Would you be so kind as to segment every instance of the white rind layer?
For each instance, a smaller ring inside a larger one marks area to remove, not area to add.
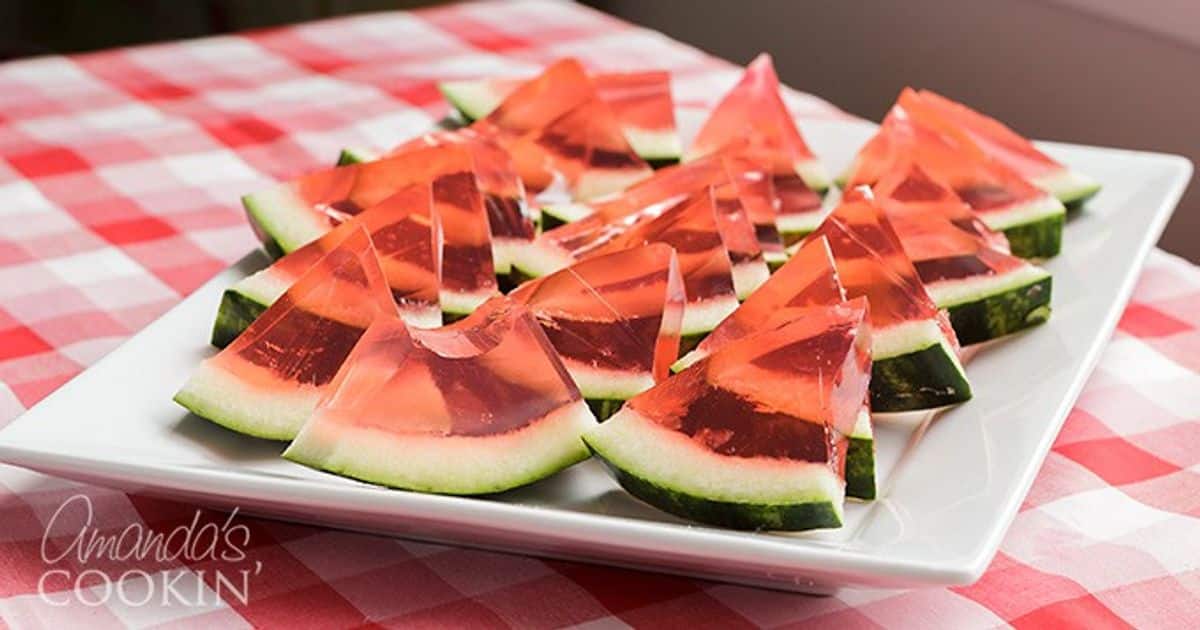
[[[1031,179],[1032,183],[1051,194],[1065,203],[1073,201],[1090,196],[1100,189],[1101,185],[1097,181],[1086,175],[1064,167],[1059,170]]]
[[[282,280],[268,268],[246,277],[232,286],[231,290],[265,307],[271,305],[283,295],[291,285],[287,282]]]
[[[351,157],[359,162],[367,162],[374,161],[380,158],[381,154],[377,151],[361,147],[351,147],[342,148],[342,153]]]
[[[569,223],[577,221],[591,215],[594,211],[592,207],[588,204],[580,203],[559,203],[543,206],[541,210],[543,214],[553,216],[564,223]]]
[[[617,169],[613,170],[601,169],[594,169],[584,172],[574,186],[574,196],[576,200],[585,201],[622,191],[650,176],[654,172],[647,166],[642,169]]]
[[[977,211],[980,218],[993,230],[1002,231],[1015,227],[1035,223],[1039,221],[1057,216],[1065,216],[1066,212],[1065,206],[1055,197],[1048,194],[1035,200],[994,210]]]
[[[678,133],[673,127],[668,130],[654,130],[622,125],[622,131],[629,144],[638,155],[646,160],[672,160],[679,159],[682,154],[682,148]]]
[[[322,394],[321,388],[296,384],[294,388],[286,391],[275,389],[267,391],[253,387],[244,380],[221,368],[215,361],[210,359],[201,363],[188,381],[174,397],[175,401],[200,416],[240,433],[273,440],[291,440],[311,415]],[[277,380],[277,376],[265,369],[248,363],[238,368],[261,372],[254,380],[269,382]]]
[[[859,412],[856,419],[856,423],[854,429],[849,437],[856,439],[873,440],[873,427],[871,417],[868,409],[864,407]]]
[[[504,99],[491,90],[487,81],[450,81],[438,83],[438,87],[442,94],[454,107],[471,120],[477,120],[490,114],[500,103]]]
[[[673,363],[670,370],[674,373],[680,372],[709,355],[709,353],[699,348],[695,348]]]
[[[939,308],[947,308],[984,299],[996,295],[1042,280],[1050,276],[1048,272],[1036,266],[1029,264],[1003,274],[980,276],[971,278],[925,284],[927,292]]]
[[[495,274],[504,275],[511,272],[513,263],[519,256],[522,250],[532,246],[533,240],[514,238],[492,237],[492,251]]]
[[[778,214],[776,218],[777,228],[781,234],[806,234],[815,230],[820,224],[828,212],[826,208],[822,207],[804,213]]]
[[[844,481],[825,463],[794,462],[762,457],[728,457],[706,450],[687,436],[658,425],[627,406],[583,436],[589,446],[612,465],[637,477],[671,490],[711,500],[734,503],[769,504],[795,504],[811,502],[830,502],[840,519],[844,497]]]
[[[743,262],[733,266],[732,271],[733,284],[739,301],[747,299],[750,295],[769,279],[770,271],[764,258]]]
[[[830,187],[830,180],[826,169],[821,161],[816,158],[810,158],[810,159],[798,162],[794,166],[797,173],[809,188],[821,194]]]
[[[686,302],[682,319],[681,332],[682,336],[689,336],[709,333],[740,305],[735,295],[723,295],[699,302]]]
[[[789,257],[787,250],[782,250],[778,251],[764,251],[764,260],[771,266],[778,266],[786,263]]]
[[[439,294],[441,308],[442,312],[455,315],[466,315],[475,311],[478,307],[491,298],[499,294],[493,290],[482,290],[474,292],[461,292],[442,289]]]
[[[366,481],[399,488],[448,494],[482,494],[502,491],[531,483],[588,458],[589,454],[581,438],[582,433],[596,427],[596,420],[585,403],[580,400],[568,404],[519,429],[498,435],[482,436],[455,436],[397,433],[370,427],[349,426],[332,421],[323,421],[319,412],[304,426],[283,456],[298,463]]]
[[[512,263],[513,267],[529,277],[536,278],[551,274],[569,266],[574,262],[573,258],[563,250],[543,242],[536,241],[529,246],[517,251]]]
[[[919,351],[946,342],[944,334],[934,319],[903,322],[886,328],[873,328],[871,332],[872,336],[872,360],[878,361]],[[949,355],[954,356],[954,352],[950,350]]]
[[[286,184],[243,197],[243,203],[252,220],[267,234],[276,241],[285,253],[290,253],[326,233],[330,228],[328,222],[307,203],[295,194],[291,186]]]
[[[584,397],[589,399],[612,400],[627,400],[654,386],[655,382],[651,373],[633,373],[599,368],[563,357],[564,365]]]

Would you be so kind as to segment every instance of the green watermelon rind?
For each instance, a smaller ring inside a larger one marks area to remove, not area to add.
[[[794,166],[796,172],[804,181],[806,186],[818,194],[824,196],[828,191],[831,185],[831,181],[826,168],[820,160],[814,157],[809,159],[797,162]]]
[[[283,441],[291,440],[314,410],[322,393],[315,387],[290,384],[287,391],[264,391],[248,386],[243,380],[214,364],[210,360],[202,363],[173,398],[176,403],[200,417],[239,433],[265,439]],[[266,371],[261,368],[247,364],[247,369]]]
[[[768,472],[755,469],[757,464],[749,459],[725,457],[704,451],[689,439],[666,429],[661,429],[627,407],[583,436],[589,449],[605,463],[622,487],[635,497],[661,510],[693,521],[741,530],[800,530],[840,527],[843,523],[844,482],[831,468],[818,464],[808,464],[800,470],[790,466]]]
[[[1006,274],[952,283],[936,283],[927,287],[929,293],[939,307],[947,310],[953,327],[961,345],[966,346],[984,342],[1015,333],[1047,321],[1051,311],[1052,276],[1048,272],[1031,264]],[[957,285],[943,288],[942,284]]]
[[[979,216],[990,229],[1005,233],[1013,255],[1029,259],[1042,259],[1055,256],[1060,252],[1062,237],[1066,214],[1066,207],[1056,198],[1048,194],[1034,200],[999,210],[980,212]]]
[[[297,196],[290,185],[284,184],[269,189],[243,196],[242,202],[252,226],[269,254],[276,258],[296,250],[326,233],[330,228],[329,223],[312,211],[312,207]]]
[[[593,209],[586,203],[557,203],[541,206],[542,224],[542,230],[547,231],[559,226],[585,218],[593,213]]]
[[[590,453],[580,436],[597,424],[583,400],[576,400],[519,429],[492,436],[397,435],[367,427],[353,427],[314,420],[304,425],[282,457],[306,466],[373,484],[412,491],[457,495],[487,495],[506,491],[539,481],[589,458]]]
[[[754,260],[749,260],[733,265],[732,270],[733,282],[739,302],[746,299],[770,278],[770,269],[764,258],[758,258]]]
[[[873,360],[870,384],[870,408],[876,412],[895,412],[933,409],[961,403],[970,399],[972,395],[970,383],[956,354],[934,320],[919,320],[872,332],[872,350]]]
[[[340,151],[336,166],[344,166],[363,163],[373,161],[379,158],[378,152],[368,149],[360,147],[345,147]]]
[[[266,310],[269,305],[232,287],[224,292],[219,306],[217,316],[214,322],[211,339],[211,344],[218,348],[224,348],[246,329]]]
[[[1093,197],[1101,190],[1102,186],[1099,182],[1082,173],[1063,167],[1062,169],[1039,177],[1033,178],[1032,183],[1051,194],[1070,209],[1081,207],[1085,202]]]
[[[682,146],[677,129],[673,128],[669,131],[653,131],[622,124],[622,132],[630,146],[638,156],[656,168],[678,163],[682,155]],[[447,101],[468,123],[487,116],[504,100],[487,89],[487,82],[464,80],[440,82],[437,87]]]
[[[876,498],[877,492],[874,437],[871,419],[868,410],[864,409],[859,412],[854,430],[849,437],[845,472],[847,497],[868,501]]]

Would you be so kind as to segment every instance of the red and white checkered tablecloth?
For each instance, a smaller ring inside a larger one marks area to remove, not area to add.
[[[164,533],[193,520],[195,506],[136,497],[0,466],[0,627],[219,626],[505,626],[622,625],[901,627],[1200,627],[1200,269],[1155,251],[1102,361],[1061,433],[997,557],[981,581],[969,587],[910,591],[844,591],[833,597],[814,598],[616,569],[495,554],[238,517],[250,530],[249,560],[259,564],[245,603],[229,597],[192,606],[157,596],[165,577],[182,592],[212,593],[215,572],[204,562],[111,562],[79,568],[80,589],[46,580],[41,539],[63,500],[81,493],[91,498],[99,528],[110,535],[134,524]],[[66,57],[45,57],[0,65],[0,427],[126,339],[255,244],[236,199],[240,194],[311,168],[329,165],[343,145],[388,147],[428,126],[445,112],[433,80],[496,73],[528,73],[563,55],[576,55],[596,69],[668,68],[675,73],[676,97],[687,104],[707,104],[736,80],[737,68],[656,34],[569,4],[524,1],[450,6],[412,13],[375,14],[266,31]],[[796,93],[789,102],[801,119],[846,116],[816,97]],[[104,597],[105,579],[128,572],[124,598]],[[204,512],[204,519],[223,523],[226,515]]]

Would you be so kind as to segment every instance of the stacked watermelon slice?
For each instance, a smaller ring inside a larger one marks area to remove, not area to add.
[[[533,483],[596,454],[629,493],[663,510],[698,522],[743,529],[809,529],[841,526],[847,497],[870,501],[876,494],[873,413],[937,410],[972,398],[961,347],[998,339],[1048,320],[1051,276],[1031,261],[1059,251],[1066,204],[1078,205],[1099,187],[1048,157],[1006,126],[936,94],[907,90],[852,165],[839,201],[825,200],[829,179],[789,112],[769,55],[761,55],[722,99],[685,152],[678,139],[668,73],[590,73],[572,58],[556,62],[536,77],[441,83],[464,127],[431,131],[385,151],[345,150],[337,165],[244,197],[250,223],[276,262],[227,289],[218,310],[211,342],[221,350],[202,363],[174,399],[197,415],[249,436],[291,442],[283,456],[308,466],[372,483],[421,492],[486,495]]]

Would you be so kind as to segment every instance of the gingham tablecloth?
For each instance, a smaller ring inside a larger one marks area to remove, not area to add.
[[[251,579],[247,599],[206,597],[202,606],[154,596],[166,576],[187,592],[210,593],[217,586],[211,566],[200,561],[120,562],[74,567],[73,576],[95,568],[77,588],[47,579],[41,541],[56,510],[73,494],[91,498],[98,528],[110,534],[134,524],[163,533],[193,520],[195,506],[141,498],[0,466],[0,627],[33,627],[324,625],[552,627],[573,624],[621,625],[900,627],[1082,626],[1200,628],[1200,270],[1156,250],[1106,353],[1066,424],[992,566],[978,583],[964,588],[899,591],[850,590],[822,599],[601,567],[510,556],[243,518],[249,533],[248,559],[262,570]],[[387,147],[426,127],[445,112],[433,79],[531,71],[563,55],[578,55],[595,69],[667,68],[675,72],[676,97],[686,104],[707,104],[734,82],[739,70],[677,42],[576,6],[541,2],[454,5],[415,13],[376,14],[259,32],[66,57],[45,57],[0,65],[0,427],[84,369],[255,245],[237,201],[238,195],[314,167],[329,165],[343,145]],[[816,97],[792,93],[789,103],[801,119],[846,116]],[[104,597],[104,574],[114,579],[127,571],[124,598]],[[203,519],[223,523],[225,515],[204,512]]]

